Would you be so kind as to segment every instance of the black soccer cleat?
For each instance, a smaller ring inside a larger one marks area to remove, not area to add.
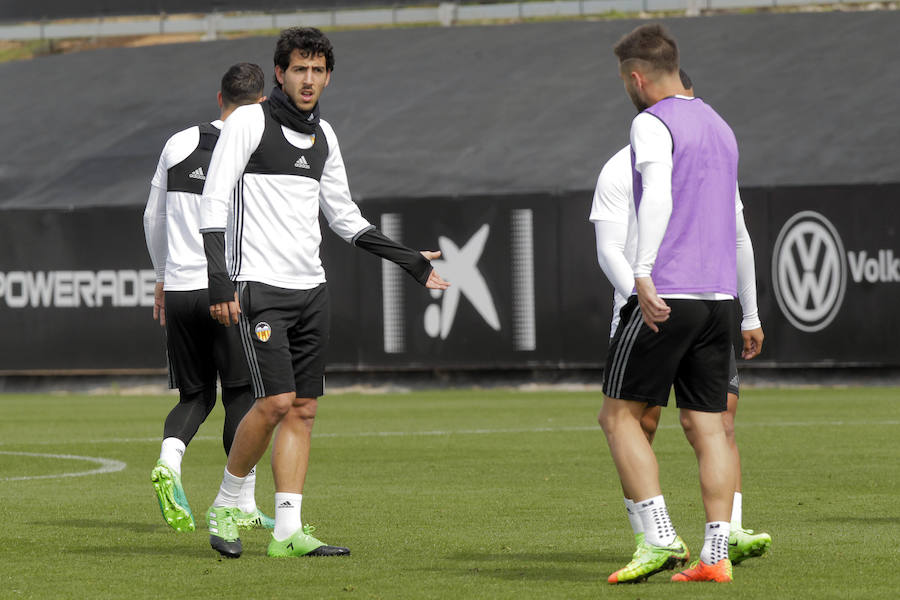
[[[206,516],[208,527],[210,533],[209,540],[211,547],[227,558],[237,558],[241,556],[242,550],[242,544],[238,534],[238,529],[234,519],[234,507],[219,507],[211,506],[207,512]]]
[[[350,551],[348,548],[328,545],[323,545],[313,550],[306,555],[309,556],[346,556],[350,555]]]
[[[240,557],[242,553],[242,544],[239,538],[231,541],[227,541],[220,537],[211,534],[209,540],[212,548],[220,553],[222,557],[235,559]]]

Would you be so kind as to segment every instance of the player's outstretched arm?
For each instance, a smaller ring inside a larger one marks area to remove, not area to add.
[[[442,279],[434,269],[433,267],[425,284],[425,288],[432,289],[444,290],[450,287],[450,283]],[[421,251],[420,253],[429,261],[440,258],[442,252],[438,251]]]
[[[352,243],[356,246],[396,264],[402,268],[420,284],[431,289],[446,289],[450,285],[435,273],[430,261],[440,256],[440,252],[430,251],[417,252],[394,241],[372,226],[353,237]]]

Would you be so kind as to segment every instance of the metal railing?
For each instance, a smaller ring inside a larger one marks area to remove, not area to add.
[[[613,13],[634,13],[664,11],[682,11],[689,16],[708,10],[794,6],[820,3],[813,0],[553,0],[549,1],[514,2],[483,4],[461,4],[444,2],[434,6],[338,9],[333,10],[228,14],[216,12],[198,16],[184,15],[162,15],[151,17],[85,19],[72,21],[46,21],[0,25],[0,40],[47,40],[54,39],[202,33],[205,39],[214,39],[220,34],[243,31],[276,30],[298,25],[322,27],[392,26],[422,24],[438,24],[449,27],[454,24],[484,21],[597,16]]]

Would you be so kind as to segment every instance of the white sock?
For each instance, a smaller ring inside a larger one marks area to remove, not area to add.
[[[238,508],[245,513],[254,513],[258,508],[255,499],[256,467],[253,467],[245,478],[239,494],[238,504]]]
[[[658,496],[635,502],[644,530],[646,542],[657,546],[669,546],[675,541],[676,533],[669,516],[663,495]]]
[[[734,495],[731,519],[731,529],[742,529],[742,496],[741,492],[735,492]]]
[[[704,544],[700,554],[700,558],[706,565],[714,565],[724,558],[728,558],[728,542],[730,530],[730,524],[723,521],[707,523],[705,529]]]
[[[624,501],[628,518],[634,534],[636,535],[644,532],[643,524],[634,502],[630,499],[624,497]]]
[[[275,492],[275,525],[273,533],[273,537],[278,541],[283,541],[293,535],[297,530],[301,528],[301,516],[302,494],[298,494],[281,492]]]
[[[220,489],[213,503],[213,506],[220,507],[237,507],[241,488],[245,479],[244,477],[237,477],[228,472],[226,467]]]
[[[164,439],[161,445],[160,458],[163,462],[171,468],[180,476],[181,472],[181,466],[182,460],[186,447],[183,441],[174,437],[170,437]]]

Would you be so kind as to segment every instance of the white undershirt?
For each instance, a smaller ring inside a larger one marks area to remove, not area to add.
[[[598,263],[615,289],[615,298],[612,328],[613,334],[618,321],[619,309],[633,292],[634,274],[632,267],[638,244],[637,218],[634,211],[633,190],[633,177],[631,167],[630,146],[626,146],[614,155],[604,166],[599,175],[594,195],[590,217],[595,226]],[[737,241],[737,273],[738,293],[743,311],[742,330],[756,329],[761,326],[758,313],[753,246],[743,218],[743,205],[738,191],[735,198]],[[665,295],[670,298],[684,297],[686,295]]]

